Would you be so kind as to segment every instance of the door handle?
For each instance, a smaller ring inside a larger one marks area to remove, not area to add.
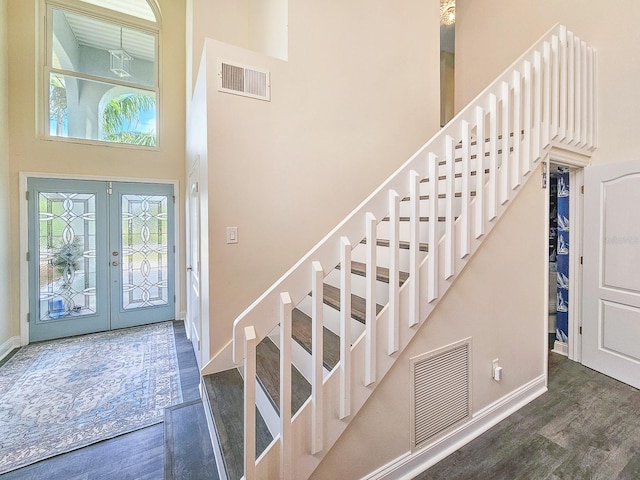
[[[119,262],[117,261],[113,261],[112,264],[112,266],[118,266],[119,264]]]
[[[119,254],[119,252],[117,251],[113,251],[112,254],[114,256],[118,256]]]
[[[186,270],[189,272],[191,272],[193,270],[192,266],[188,266]]]

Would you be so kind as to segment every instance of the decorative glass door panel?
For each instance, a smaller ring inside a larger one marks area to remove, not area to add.
[[[106,190],[96,182],[42,179],[29,179],[30,285],[31,294],[30,319],[30,340],[35,341],[108,329],[109,319],[106,242]]]
[[[173,230],[173,188],[169,185],[160,185],[125,183],[114,183],[110,200],[111,204],[112,224],[120,227],[113,230],[111,235],[112,253],[112,289],[119,291],[119,297],[113,305],[113,321],[119,326],[128,326],[136,323],[136,318],[142,315],[151,321],[174,319],[174,296],[173,276],[174,254],[172,246]],[[115,281],[116,274],[119,281]]]
[[[96,300],[96,253],[95,249],[96,231],[95,194],[77,193],[48,193],[41,192],[38,199],[39,207],[39,229],[40,315],[39,320],[44,321],[52,320],[67,316],[91,315],[97,313]]]
[[[168,267],[167,263],[168,257],[167,218],[168,198],[164,196],[122,195],[122,260],[123,264],[122,273],[122,308],[126,310],[139,307],[168,305]]]
[[[169,185],[160,185],[29,178],[30,292],[30,341],[37,341],[174,319],[173,187]]]

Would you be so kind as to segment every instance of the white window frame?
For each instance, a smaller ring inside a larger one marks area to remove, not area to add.
[[[41,81],[41,111],[38,116],[38,130],[41,138],[46,140],[104,146],[119,148],[129,148],[151,150],[159,150],[161,143],[161,116],[160,81],[160,34],[161,28],[159,12],[153,1],[146,0],[156,17],[156,22],[150,21],[78,0],[41,0],[40,7],[44,13],[42,27],[44,40],[39,63],[42,68]],[[155,96],[156,120],[156,146],[144,146],[115,142],[110,142],[98,139],[91,139],[51,135],[49,129],[49,85],[51,73],[81,79],[152,92]],[[108,78],[67,70],[54,68],[51,64],[53,49],[53,9],[59,9],[113,23],[126,28],[130,28],[142,31],[155,37],[155,46],[154,85],[150,86],[119,79]]]

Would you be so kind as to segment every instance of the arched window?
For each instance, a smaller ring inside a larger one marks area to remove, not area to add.
[[[144,0],[91,0],[52,2],[45,0],[47,15],[47,52],[45,66],[48,82],[46,89],[49,103],[46,135],[51,138],[70,138],[82,141],[115,143],[151,147],[158,146],[156,126],[158,114],[158,42],[159,28],[157,7]]]

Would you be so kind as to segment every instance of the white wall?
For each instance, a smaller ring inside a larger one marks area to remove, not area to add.
[[[531,381],[544,375],[546,349],[544,287],[546,269],[545,234],[545,190],[539,187],[539,167],[496,226],[390,370],[315,472],[312,479],[345,478],[361,478],[410,451],[410,359],[468,337],[472,338],[472,412],[476,413]],[[504,379],[499,383],[491,379],[492,361],[499,357]]]
[[[194,1],[193,49],[206,34],[223,40],[207,39],[208,117],[209,241],[210,293],[212,329],[210,333],[212,356],[230,339],[232,321],[269,286],[433,135],[439,125],[439,35],[437,2],[365,0],[319,2],[289,1],[288,61],[283,61],[227,43],[232,26],[221,26],[220,15],[226,14],[221,2]],[[216,92],[216,61],[218,57],[271,71],[272,102],[265,102]],[[226,226],[239,227],[239,245],[225,243]]]
[[[14,300],[10,295],[11,289],[9,234],[11,230],[8,174],[9,170],[9,127],[8,104],[8,70],[7,55],[8,51],[7,24],[7,8],[8,0],[0,0],[0,351],[3,345],[12,337],[18,335],[17,329],[11,319],[11,305]]]
[[[8,1],[8,14],[11,19],[8,28],[8,42],[12,46],[8,58],[9,116],[11,120],[9,127],[10,167],[0,172],[1,181],[10,187],[8,201],[1,203],[10,207],[10,226],[20,226],[19,172],[35,172],[67,175],[71,177],[81,175],[107,177],[179,180],[180,188],[184,186],[185,120],[185,53],[185,0],[159,0],[163,16],[161,39],[161,79],[159,136],[161,144],[159,150],[144,150],[102,145],[94,145],[48,140],[40,137],[36,129],[36,115],[40,92],[36,68],[39,51],[45,42],[36,26],[38,1]],[[9,246],[10,269],[13,279],[17,277],[21,265],[19,227],[10,228]],[[9,295],[12,300],[11,329],[13,335],[18,335],[20,326],[19,297],[26,287],[14,281],[9,286]],[[184,226],[180,224],[180,243],[184,247]],[[179,273],[178,286],[184,285],[184,269]],[[178,253],[184,263],[184,248]]]
[[[592,159],[593,163],[616,162],[636,160],[640,157],[640,149],[633,139],[637,138],[638,110],[640,103],[640,90],[636,84],[640,74],[640,29],[640,3],[635,0],[621,0],[614,3],[608,2],[576,0],[486,0],[480,2],[469,0],[457,0],[456,53],[456,105],[458,110],[478,93],[520,53],[555,24],[562,23],[597,49],[598,61],[598,124],[599,146]]]

